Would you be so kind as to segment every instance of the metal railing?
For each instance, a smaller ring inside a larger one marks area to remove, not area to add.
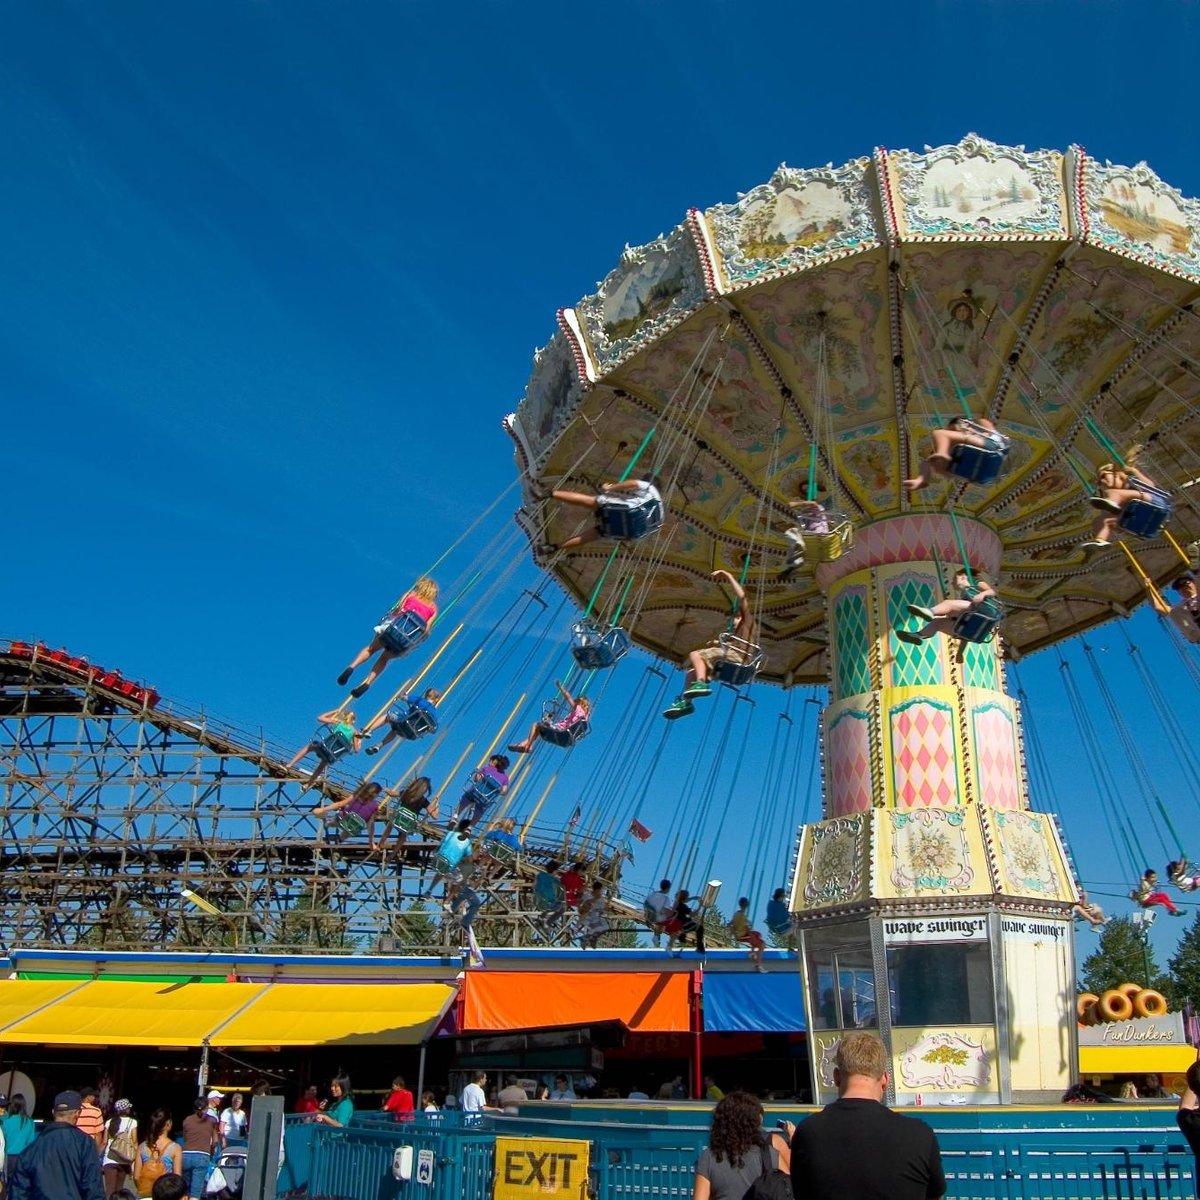
[[[494,1146],[496,1135],[587,1140],[590,1144],[589,1194],[602,1200],[648,1197],[686,1199],[692,1195],[694,1165],[709,1136],[706,1125],[665,1125],[485,1115],[474,1124],[455,1111],[402,1123],[372,1115],[359,1118],[347,1129],[288,1124],[288,1168],[296,1173],[282,1181],[323,1200],[383,1200],[408,1194],[420,1200],[490,1200],[494,1173]],[[922,1114],[937,1131],[947,1178],[947,1200],[1189,1200],[1194,1194],[1194,1160],[1166,1110],[1160,1127],[1089,1128],[1083,1112],[1077,1128],[1033,1130],[1000,1126],[1011,1118],[998,1109],[994,1116],[981,1117],[982,1129],[940,1128],[936,1112]],[[429,1185],[393,1180],[392,1161],[397,1146],[432,1151],[435,1169]]]

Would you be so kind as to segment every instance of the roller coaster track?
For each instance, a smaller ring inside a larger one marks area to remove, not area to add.
[[[224,948],[343,952],[372,950],[441,953],[459,946],[461,934],[430,900],[432,858],[445,831],[429,824],[398,848],[373,853],[364,839],[341,841],[311,814],[312,797],[343,798],[356,780],[335,770],[302,797],[304,774],[286,768],[289,750],[192,710],[166,702],[154,692],[65,653],[25,643],[0,641],[0,944],[53,948],[102,945],[115,949]],[[475,925],[482,944],[527,945],[538,926],[531,881],[550,858],[586,858],[618,895],[621,848],[592,839],[570,846],[569,831],[534,825],[516,864],[490,879],[490,899]],[[633,918],[640,909],[615,899],[610,904],[609,921]]]

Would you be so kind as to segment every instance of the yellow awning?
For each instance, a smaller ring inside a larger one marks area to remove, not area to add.
[[[144,1045],[187,1048],[200,1046],[205,1038],[267,989],[268,985],[241,983],[173,983],[94,980],[80,986],[77,980],[62,985],[39,981],[9,981],[0,992],[0,1003],[13,982],[28,987],[61,987],[64,995],[45,1009],[0,1030],[1,1042],[73,1045]],[[37,1007],[30,1003],[27,1013]]]
[[[1196,1048],[1188,1045],[1123,1045],[1119,1046],[1080,1046],[1079,1051],[1080,1076],[1152,1072],[1157,1073],[1183,1073],[1196,1059]]]
[[[453,1000],[456,989],[445,984],[361,984],[347,985],[277,983],[245,1010],[211,1035],[212,1046],[416,1045],[425,1039]]]
[[[85,985],[78,980],[57,981],[49,980],[1,980],[0,985],[0,1031],[25,1020],[30,1015]],[[12,1040],[0,1036],[0,1041]]]

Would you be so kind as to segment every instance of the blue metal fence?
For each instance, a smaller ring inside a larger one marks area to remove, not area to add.
[[[408,1124],[372,1115],[359,1118],[347,1129],[288,1123],[286,1165],[280,1188],[304,1189],[313,1200],[491,1200],[496,1135],[581,1139],[591,1142],[589,1192],[600,1200],[631,1200],[643,1197],[686,1200],[692,1195],[694,1162],[708,1139],[708,1125],[674,1125],[488,1116],[477,1123],[466,1123],[461,1114],[448,1112],[432,1119],[421,1114]],[[1115,1124],[1105,1128],[982,1128],[942,1127],[934,1111],[921,1114],[938,1131],[948,1183],[948,1200],[1190,1200],[1195,1195],[1194,1161],[1167,1111],[1155,1127]],[[431,1184],[395,1181],[392,1171],[393,1154],[400,1145],[433,1152],[434,1170]]]

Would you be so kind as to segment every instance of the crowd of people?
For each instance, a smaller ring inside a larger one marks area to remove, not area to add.
[[[202,1200],[220,1155],[229,1147],[245,1147],[248,1135],[248,1114],[241,1092],[226,1095],[213,1089],[195,1102],[193,1109],[177,1127],[172,1113],[161,1107],[139,1119],[130,1100],[120,1097],[103,1111],[96,1086],[85,1086],[78,1090],[65,1090],[54,1096],[50,1119],[37,1129],[25,1095],[0,1096],[0,1157],[4,1174],[4,1194],[8,1200],[136,1200],[139,1196],[161,1200]],[[252,1095],[266,1094],[270,1088],[261,1082],[252,1089]]]

